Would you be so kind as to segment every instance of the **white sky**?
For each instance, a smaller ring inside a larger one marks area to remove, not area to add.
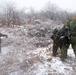
[[[74,11],[76,10],[76,0],[0,0],[0,5],[5,3],[8,2],[14,2],[17,6],[17,7],[21,8],[25,7],[29,8],[27,7],[32,7],[39,10],[39,9],[43,8],[46,4],[46,3],[50,2],[55,4],[61,8],[70,10],[71,12],[71,10]]]

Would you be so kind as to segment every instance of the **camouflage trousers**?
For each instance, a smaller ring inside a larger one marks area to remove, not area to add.
[[[60,42],[60,44],[58,43],[54,43],[53,46],[53,56],[56,56],[58,53],[57,52],[59,46],[60,50],[62,46]]]
[[[53,56],[56,56],[57,55],[58,45],[57,44],[53,44]]]
[[[61,60],[63,60],[67,58],[67,50],[69,47],[69,45],[65,46],[67,45],[63,45],[61,49],[61,57],[60,55]]]
[[[69,48],[69,44],[68,46],[62,46],[61,51],[61,57],[60,55],[61,60],[63,60],[67,58],[67,49]],[[56,56],[57,55],[58,45],[55,45],[54,43],[53,50],[53,56]]]

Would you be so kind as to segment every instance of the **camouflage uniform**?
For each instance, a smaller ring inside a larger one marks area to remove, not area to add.
[[[56,29],[54,29],[53,34],[51,38],[53,39],[53,56],[56,56],[58,47],[57,44],[56,39],[58,38],[56,38],[58,30]]]
[[[53,56],[56,56],[57,50],[59,46],[61,50],[61,59],[63,59],[67,57],[67,50],[69,46],[70,42],[69,44],[69,39],[68,34],[69,36],[68,31],[68,27],[67,29],[64,25],[64,27],[58,31],[56,28],[53,32],[52,38],[53,40]]]
[[[56,56],[57,54],[58,47],[62,48],[61,47],[61,43],[60,40],[58,36],[58,30],[56,29],[54,29],[53,34],[51,38],[53,39],[53,56]]]
[[[67,50],[69,47],[70,43],[70,39],[69,28],[66,26],[64,26],[59,32],[61,36],[60,37],[61,42],[62,42],[61,55],[61,59],[64,60],[67,56]]]
[[[70,42],[72,45],[72,47],[74,51],[75,57],[76,55],[76,19],[69,19],[66,25],[69,27],[71,36]]]
[[[61,28],[58,32],[56,29],[53,31],[52,40],[53,38],[53,55],[56,56],[57,50],[59,46],[61,49],[61,59],[64,60],[67,56],[67,49],[68,49],[70,44],[72,44],[72,47],[74,51],[76,57],[76,20],[74,19],[69,19],[62,29]]]

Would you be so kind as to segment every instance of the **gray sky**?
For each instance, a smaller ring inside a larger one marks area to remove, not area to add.
[[[46,3],[50,2],[55,4],[60,7],[60,8],[65,9],[72,11],[75,11],[76,9],[76,0],[0,0],[0,6],[2,3],[2,5],[7,2],[14,2],[17,6],[17,7],[21,8],[25,7],[29,8],[27,7],[32,7],[39,10],[39,9],[43,8],[46,4]]]

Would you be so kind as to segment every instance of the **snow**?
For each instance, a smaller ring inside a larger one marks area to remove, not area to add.
[[[54,59],[50,62],[52,62],[51,65],[52,69],[56,71],[58,73],[60,73],[66,75],[72,75],[73,70],[72,67],[66,65],[58,58],[52,58]]]
[[[72,50],[72,46],[71,44],[68,50],[68,56],[74,58],[75,58],[75,55],[73,49]]]
[[[3,33],[8,35],[8,38],[2,38],[2,48],[0,56],[0,75],[75,75],[76,73],[76,60],[72,47],[71,49],[71,45],[70,48],[68,50],[68,60],[67,58],[64,62],[62,61],[61,61],[60,57],[53,57],[52,54],[52,44],[49,45],[45,47],[36,47],[33,42],[37,42],[38,40],[36,36],[34,37],[30,37],[28,36],[29,26],[23,27],[22,25],[21,27],[11,28],[3,28],[5,27],[0,28],[0,31]],[[30,26],[31,28],[34,26]]]
[[[3,47],[1,50],[1,54],[4,55],[8,54],[9,50],[10,51],[8,47]]]

